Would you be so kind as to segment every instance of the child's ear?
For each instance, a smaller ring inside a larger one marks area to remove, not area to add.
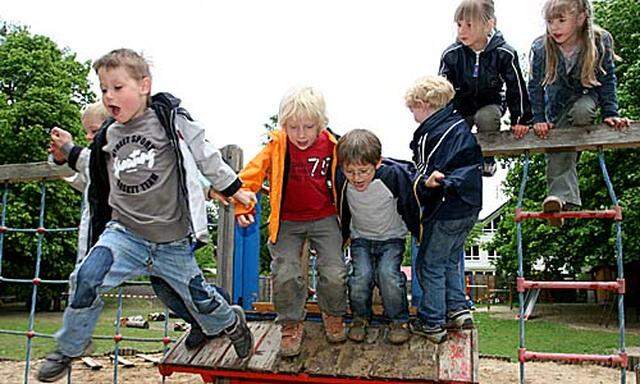
[[[376,170],[380,168],[382,164],[382,159],[380,159],[375,166],[375,168]]]
[[[578,16],[577,18],[578,24],[581,28],[582,27],[585,25],[586,19],[586,14],[585,12],[581,12]]]
[[[140,92],[147,95],[150,94],[151,90],[151,79],[148,77],[143,77],[143,78],[140,82]]]

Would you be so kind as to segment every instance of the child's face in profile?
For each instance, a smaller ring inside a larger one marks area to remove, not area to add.
[[[86,133],[85,138],[90,142],[92,142],[95,135],[99,130],[103,121],[97,114],[93,114],[91,115],[87,115],[82,118],[82,124],[84,128]]]
[[[116,121],[123,124],[143,114],[147,106],[147,99],[150,92],[151,82],[150,78],[146,77],[140,80],[132,78],[123,66],[115,68],[99,68],[98,73],[103,97],[102,98],[103,103],[110,115],[114,117]]]
[[[475,50],[480,50],[484,48],[487,43],[487,37],[490,31],[491,27],[488,23],[484,23],[480,20],[459,20],[457,23],[457,36],[459,41],[463,44]]]
[[[414,105],[409,105],[408,107],[413,115],[415,121],[420,124],[426,120],[428,118],[430,110],[425,103],[420,102]]]
[[[380,167],[380,162],[377,164],[361,164],[357,163],[353,164],[344,164],[342,167],[343,172],[345,175],[349,183],[352,184],[357,191],[361,192],[365,191],[374,179],[376,169]]]
[[[320,128],[317,120],[310,117],[293,117],[286,121],[283,126],[289,141],[299,149],[304,150],[312,146],[315,142],[320,132]]]

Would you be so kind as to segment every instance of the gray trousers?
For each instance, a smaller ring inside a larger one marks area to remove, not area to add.
[[[575,152],[562,152],[558,153],[550,153],[546,155],[547,163],[546,172],[549,195],[557,196],[565,202],[581,206],[581,202],[577,172],[576,165],[579,154]],[[561,129],[573,126],[583,126],[592,124],[595,118],[597,105],[594,99],[588,95],[584,95],[579,98],[564,112],[559,117],[555,125],[555,129]]]
[[[503,114],[502,109],[499,105],[490,104],[485,106],[481,108],[476,112],[474,116],[470,116],[466,118],[467,122],[470,126],[476,125],[478,132],[483,132],[492,131],[496,132],[500,130],[500,120]]]
[[[347,306],[346,283],[346,266],[342,257],[342,239],[336,216],[331,216],[320,220],[300,222],[281,221],[277,241],[268,245],[272,257],[271,268],[271,274],[273,289],[273,302],[277,315],[276,322],[279,323],[304,320],[306,314],[304,307],[308,293],[307,280],[303,273],[301,262],[301,253],[304,241],[308,239],[311,247],[317,251],[316,265],[318,274],[317,290],[318,304],[322,312],[332,315],[341,316],[346,313]]]

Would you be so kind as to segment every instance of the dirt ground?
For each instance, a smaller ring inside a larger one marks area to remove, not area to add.
[[[619,370],[593,365],[570,365],[551,363],[526,363],[527,383],[533,384],[566,383],[572,381],[583,384],[589,384],[620,383]],[[512,384],[518,382],[518,364],[490,359],[480,359],[480,383],[503,384]],[[112,365],[107,358],[97,358],[105,367],[97,371],[92,371],[80,362],[73,363],[72,383],[113,383],[113,372]],[[139,359],[133,359],[137,367],[119,369],[120,383],[163,383],[156,367]],[[25,362],[1,361],[0,366],[0,381],[4,384],[16,384],[24,382]],[[187,374],[175,374],[165,379],[165,383],[171,384],[202,383],[200,376]],[[30,383],[36,383],[34,375],[40,362],[36,362],[30,369],[31,373]],[[627,373],[627,384],[636,384],[634,373]],[[66,383],[66,379],[59,382]]]

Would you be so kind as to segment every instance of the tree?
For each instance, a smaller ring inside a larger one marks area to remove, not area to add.
[[[56,125],[68,130],[81,141],[83,137],[80,116],[81,107],[94,100],[87,78],[90,67],[89,62],[81,63],[77,61],[74,53],[67,49],[61,49],[46,36],[32,35],[26,27],[8,26],[5,33],[5,41],[0,47],[0,128],[2,147],[0,153],[0,164],[23,163],[46,160],[50,129]],[[44,279],[66,279],[75,264],[77,233],[72,232],[68,234],[48,234],[44,236],[42,261],[40,277]],[[81,196],[63,182],[47,182],[44,223],[46,228],[73,227],[78,225]],[[37,248],[36,235],[24,233],[12,233],[5,236],[3,251],[2,273],[4,277],[33,279]],[[13,228],[34,228],[38,226],[40,203],[40,183],[35,183],[10,185],[7,206],[7,226]],[[39,295],[45,308],[52,297],[58,297],[67,287],[42,285],[39,289]],[[3,284],[1,288],[4,293],[16,294],[20,298],[28,300],[32,286]]]
[[[551,227],[541,221],[526,221],[522,223],[523,249],[525,260],[525,275],[532,276],[531,264],[542,260],[546,269],[536,277],[546,279],[559,279],[563,271],[574,278],[584,270],[594,266],[615,264],[614,242],[615,238],[614,227],[610,220],[568,220],[561,229]],[[610,32],[616,40],[616,52],[623,60],[617,63],[616,73],[618,80],[618,96],[621,115],[634,119],[640,118],[640,52],[637,48],[640,44],[640,34],[637,29],[640,18],[640,8],[635,0],[611,0],[594,2],[596,23]],[[623,211],[623,245],[625,261],[639,260],[640,240],[636,235],[640,227],[640,172],[637,167],[640,157],[640,151],[636,149],[609,151],[605,153],[606,164]],[[513,159],[504,161],[512,166],[504,185],[507,194],[511,198],[505,210],[505,220],[501,221],[496,235],[491,245],[496,248],[502,256],[497,265],[498,271],[509,281],[514,281],[517,268],[516,227],[513,221],[514,211],[522,173],[522,162]],[[597,154],[592,152],[583,152],[580,157],[578,169],[583,206],[590,209],[603,209],[612,205],[599,169]],[[532,156],[523,210],[539,210],[541,202],[546,195],[545,162],[543,155]]]

